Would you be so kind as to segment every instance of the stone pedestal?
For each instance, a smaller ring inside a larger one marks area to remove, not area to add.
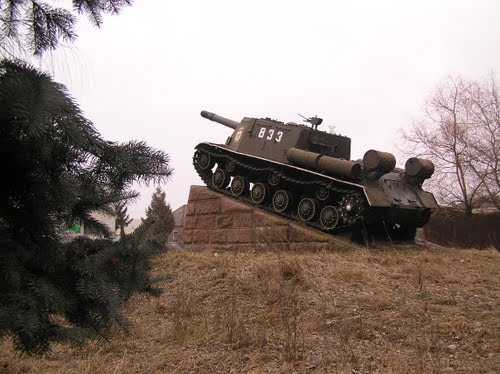
[[[222,247],[227,248],[276,248],[292,250],[351,247],[349,241],[340,237],[335,237],[307,227],[299,223],[294,223],[286,219],[260,209],[246,203],[240,202],[213,191],[204,186],[191,186],[183,228],[180,235],[181,243],[184,247],[196,248],[209,247],[218,248]]]

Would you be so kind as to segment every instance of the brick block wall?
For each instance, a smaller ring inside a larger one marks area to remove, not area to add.
[[[191,186],[183,228],[180,232],[180,242],[183,246],[192,248],[211,247],[226,247],[231,248],[246,247],[269,248],[304,249],[316,249],[338,247],[340,243],[348,241],[338,237],[333,237],[314,229],[309,228],[299,223],[294,223],[288,220],[257,208],[249,204],[241,202],[212,191],[204,186]]]

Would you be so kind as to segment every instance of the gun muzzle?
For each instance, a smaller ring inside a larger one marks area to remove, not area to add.
[[[225,126],[230,128],[235,129],[240,125],[240,123],[232,120],[204,110],[200,112],[201,116],[207,119],[221,124]]]

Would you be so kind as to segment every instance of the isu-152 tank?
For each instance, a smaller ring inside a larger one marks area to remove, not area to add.
[[[432,210],[438,207],[434,196],[422,189],[422,182],[433,174],[434,166],[431,161],[414,157],[407,159],[404,170],[396,167],[396,159],[391,153],[368,149],[361,161],[350,161],[351,138],[318,130],[322,120],[316,117],[305,119],[311,126],[292,123],[285,123],[269,119],[243,118],[240,123],[203,110],[200,116],[226,126],[234,130],[223,145],[204,142],[197,145],[193,160],[194,167],[206,185],[211,189],[331,234],[351,231],[353,239],[383,237],[398,241],[414,240],[416,228],[421,227],[429,220]]]

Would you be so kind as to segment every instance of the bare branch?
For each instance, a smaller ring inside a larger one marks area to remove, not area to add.
[[[492,75],[490,80],[484,83],[465,79],[460,77],[450,78],[436,87],[435,91],[427,101],[424,119],[413,123],[408,130],[402,131],[403,144],[414,154],[403,151],[407,155],[430,158],[436,165],[436,171],[429,187],[443,204],[462,208],[468,214],[472,214],[473,209],[482,208],[492,208],[500,210],[500,178],[499,173],[500,157],[500,110],[497,83]]]

